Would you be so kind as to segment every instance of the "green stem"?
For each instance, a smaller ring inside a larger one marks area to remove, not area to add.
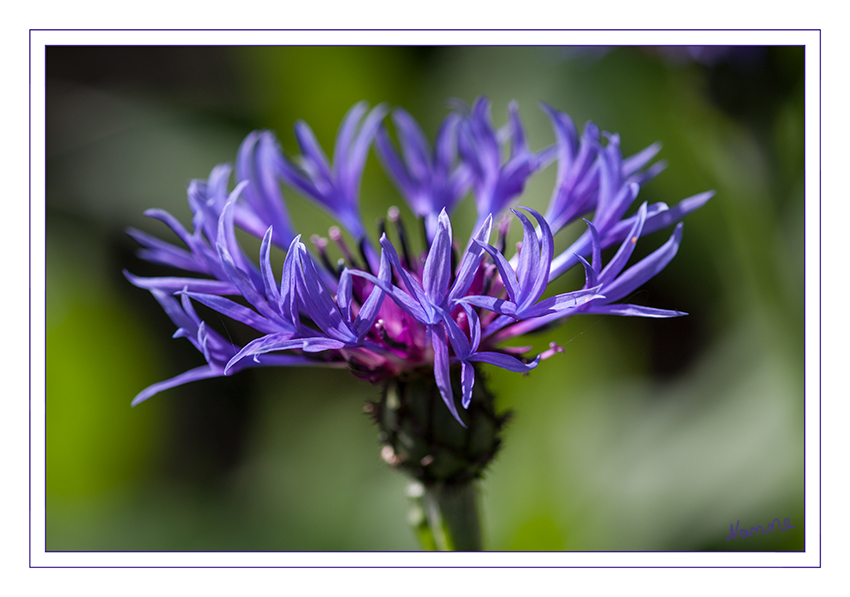
[[[440,483],[424,486],[413,487],[410,493],[415,502],[414,509],[415,515],[410,518],[425,549],[444,551],[481,551],[482,545],[475,482],[466,483],[446,485]]]

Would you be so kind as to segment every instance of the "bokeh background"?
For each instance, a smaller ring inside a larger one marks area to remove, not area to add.
[[[447,111],[446,99],[490,96],[496,125],[505,123],[507,102],[517,99],[534,150],[555,141],[539,100],[570,113],[580,128],[587,120],[620,135],[626,156],[660,139],[669,168],[642,190],[641,200],[675,202],[713,188],[717,196],[686,221],[684,239],[677,258],[633,300],[641,304],[690,312],[671,321],[587,316],[528,340],[540,348],[554,340],[567,348],[526,377],[490,368],[489,381],[501,408],[515,411],[502,450],[481,487],[485,546],[495,550],[803,550],[803,215],[803,47],[678,48],[428,47],[54,47],[47,48],[47,550],[378,551],[419,549],[407,522],[406,480],[381,461],[375,429],[361,407],[379,391],[339,370],[259,369],[175,388],[131,410],[130,401],[143,387],[203,363],[188,341],[171,339],[173,326],[150,295],[125,281],[122,268],[144,276],[165,272],[136,258],[125,228],[134,226],[172,240],[168,230],[141,215],[146,208],[162,207],[189,224],[185,190],[190,178],[205,178],[216,163],[232,162],[241,139],[254,128],[274,129],[289,156],[297,152],[291,125],[305,119],[328,149],[343,115],[357,100],[403,106],[433,135]],[[372,222],[401,200],[371,155],[361,192],[365,222]],[[289,209],[300,232],[324,234],[332,221],[318,209],[289,192]],[[730,523],[757,525],[788,516],[796,529],[727,542]],[[521,203],[544,211],[554,182],[554,165],[530,183]],[[469,232],[474,217],[470,200],[452,217],[458,237]],[[581,272],[573,272],[549,287],[559,293],[582,285]],[[637,247],[644,255],[666,241],[669,230],[644,238]],[[557,246],[563,247],[582,230],[579,226],[563,232]]]

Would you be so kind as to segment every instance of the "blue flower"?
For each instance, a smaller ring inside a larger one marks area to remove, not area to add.
[[[650,163],[661,148],[657,143],[626,159],[621,156],[618,136],[605,133],[589,122],[580,138],[569,116],[543,104],[555,132],[555,144],[536,152],[529,149],[516,103],[508,105],[508,124],[500,130],[492,126],[489,101],[480,97],[471,108],[461,104],[443,120],[432,149],[417,122],[401,108],[391,113],[400,154],[383,122],[388,110],[359,103],[348,112],[339,130],[331,164],[306,123],[295,124],[301,156],[286,158],[270,131],[252,132],[237,151],[234,188],[228,192],[229,165],[216,166],[207,181],[192,181],[188,194],[193,215],[191,232],[161,209],[145,212],[166,224],[185,246],[178,247],[136,230],[130,230],[144,259],[183,270],[185,275],[147,278],[126,274],[131,283],[151,291],[178,328],[175,337],[187,337],[203,355],[207,364],[140,392],[134,405],[165,389],[193,380],[232,374],[246,367],[269,365],[348,367],[353,374],[377,384],[429,368],[447,408],[463,426],[451,383],[451,367],[460,367],[461,408],[470,406],[476,363],[485,363],[516,372],[528,372],[561,349],[557,345],[537,356],[499,346],[503,341],[581,313],[673,318],[685,313],[618,302],[661,271],[675,255],[682,237],[682,218],[706,203],[713,193],[698,194],[671,208],[660,202],[630,211],[642,186],[664,168],[663,162]],[[373,141],[383,167],[426,230],[424,251],[414,251],[397,208],[389,208],[390,230],[382,222],[377,246],[369,239],[359,209],[359,182]],[[523,239],[512,256],[505,251],[508,220],[501,220],[493,241],[493,222],[516,201],[532,175],[557,161],[558,177],[545,217],[531,208],[511,209],[523,228]],[[293,227],[284,202],[284,188],[297,190],[330,212],[351,235],[358,249],[352,252],[341,230],[332,227],[327,238],[313,237],[316,251],[310,253]],[[229,341],[199,318],[191,303],[197,302],[256,331],[256,338],[240,346]],[[469,239],[460,244],[453,235],[450,213],[471,189],[479,216]],[[663,246],[631,267],[627,266],[639,237],[676,224],[673,235]],[[546,297],[548,283],[579,263],[585,270],[584,288]],[[584,232],[568,249],[555,256],[553,236],[578,218],[591,215]],[[246,254],[236,239],[237,228],[262,240],[256,261]],[[279,277],[272,263],[272,245],[286,251]],[[617,245],[616,254],[603,267],[602,250]],[[335,265],[329,253],[335,246],[341,257]]]

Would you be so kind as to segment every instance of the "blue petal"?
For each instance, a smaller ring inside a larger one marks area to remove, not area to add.
[[[138,287],[150,290],[158,289],[169,293],[173,293],[186,288],[196,292],[221,295],[229,295],[240,294],[237,288],[233,283],[215,280],[195,278],[175,277],[164,277],[144,278],[133,275],[125,270],[124,274],[131,283]]]
[[[131,406],[136,406],[156,394],[165,390],[194,381],[222,376],[223,372],[208,365],[206,365],[192,369],[167,380],[153,384],[138,394],[131,403]]]
[[[432,242],[424,265],[423,276],[423,284],[424,290],[430,301],[435,304],[440,304],[448,289],[451,273],[452,230],[450,221],[444,209],[439,216],[437,232]]]
[[[420,284],[409,273],[406,269],[402,267],[395,248],[386,236],[382,235],[380,242],[392,264],[395,270],[404,283],[408,291],[420,304],[424,308],[428,305],[429,301],[427,294]]]
[[[233,245],[238,253],[239,247],[235,243],[235,238],[232,234],[232,200],[225,205],[220,218],[217,247],[222,265],[228,277],[238,289],[240,294],[265,317],[275,319],[277,315],[270,307],[265,299],[256,289],[247,273],[237,266],[227,244]]]
[[[662,146],[661,142],[655,142],[639,152],[627,158],[622,161],[621,170],[623,176],[627,177],[641,169],[658,154]]]
[[[627,270],[609,285],[605,287],[605,294],[609,302],[615,301],[627,295],[663,270],[676,254],[682,236],[683,224],[679,223],[670,239],[661,247],[638,263]]]
[[[353,143],[347,153],[347,158],[340,163],[335,164],[340,178],[340,182],[346,190],[348,200],[353,203],[357,202],[360,180],[364,168],[370,145],[387,111],[384,105],[375,106],[365,119]]]
[[[653,308],[629,304],[613,304],[611,305],[591,305],[585,312],[589,314],[615,315],[626,316],[634,316],[656,318],[668,318],[688,315],[686,312]]]
[[[474,236],[470,239],[470,243],[463,258],[454,283],[446,300],[446,308],[451,311],[456,301],[465,295],[473,281],[478,271],[482,254],[484,250],[481,245],[486,243],[489,239],[492,226],[492,216],[488,215]]]
[[[556,313],[562,313],[576,308],[592,300],[606,298],[606,295],[597,294],[600,288],[598,287],[560,294],[542,301],[531,307],[522,310],[519,314],[522,318],[533,318]]]
[[[461,367],[462,406],[464,409],[468,409],[471,402],[474,383],[474,367],[467,362],[462,362]]]
[[[433,326],[430,328],[432,345],[434,352],[434,364],[435,380],[444,402],[455,419],[464,427],[467,427],[460,418],[455,405],[454,400],[450,375],[448,349],[442,326]]]
[[[519,298],[520,288],[513,269],[501,253],[492,246],[476,240],[475,242],[489,254],[493,257],[508,295],[512,302],[516,303]]]
[[[621,272],[631,255],[636,245],[637,239],[641,236],[647,212],[647,205],[645,201],[639,209],[637,213],[634,225],[619,248],[616,254],[609,262],[602,271],[599,278],[602,283],[607,283],[611,281]]]
[[[160,220],[164,223],[190,248],[193,244],[191,236],[181,224],[169,213],[160,209],[149,209],[144,212],[145,216]]]
[[[523,303],[530,295],[530,291],[535,279],[539,277],[540,249],[535,229],[527,217],[516,209],[510,210],[520,219],[523,229],[523,241],[516,269],[517,277],[519,282],[517,303]]]
[[[378,316],[384,299],[385,293],[379,286],[375,286],[369,296],[363,304],[352,326],[358,337],[360,343],[374,324]],[[381,263],[378,278],[387,284],[389,284],[391,277],[391,266],[385,252],[382,251],[381,258]],[[347,270],[342,273],[344,275],[349,271]]]
[[[243,323],[263,333],[274,333],[282,331],[280,324],[274,323],[268,319],[263,317],[252,310],[228,299],[218,296],[188,291],[179,292],[201,303],[230,318]]]
[[[326,181],[330,181],[332,177],[330,166],[324,152],[315,137],[312,130],[306,122],[302,121],[297,121],[294,128],[296,139],[301,150],[304,155],[305,165],[309,165],[316,173],[319,176]],[[314,185],[316,181],[314,178]]]
[[[431,175],[431,166],[429,156],[430,151],[427,140],[421,129],[414,119],[404,109],[398,108],[393,112],[392,118],[396,128],[398,138],[408,170],[414,179],[421,181],[425,180]]]
[[[314,337],[303,339],[302,351],[315,353],[330,350],[340,349],[348,345],[348,343],[338,340],[330,338]]]
[[[275,304],[280,304],[280,294],[275,280],[270,261],[270,253],[271,243],[273,236],[273,229],[270,225],[263,238],[260,250],[260,264],[266,296]]]
[[[469,341],[457,323],[446,313],[442,311],[441,316],[450,341],[456,356],[461,360],[467,357],[471,350]]]
[[[534,277],[530,282],[532,286],[526,291],[528,292],[526,302],[530,304],[537,301],[543,293],[548,283],[550,269],[553,256],[554,248],[553,238],[551,230],[545,218],[535,210],[525,207],[523,207],[533,215],[538,222],[541,237],[539,245],[540,256]],[[535,241],[537,235],[534,233]]]
[[[249,343],[230,359],[224,369],[225,374],[229,374],[236,364],[243,359],[249,356],[255,356],[274,351],[297,349],[301,349],[304,343],[304,338],[293,339],[291,333],[285,332],[281,332],[261,337]]]
[[[489,310],[508,317],[517,318],[517,307],[515,303],[498,298],[497,297],[473,295],[462,298],[462,302],[471,304],[475,306]]]
[[[380,288],[385,292],[406,312],[422,323],[429,324],[435,323],[432,316],[426,313],[420,304],[401,289],[384,280],[382,280],[369,273],[358,270],[350,270],[352,275],[361,277],[371,282]]]
[[[586,280],[585,287],[592,287],[597,285],[597,273],[594,269],[592,265],[588,263],[586,259],[579,255],[576,255],[577,259],[581,262],[585,270]]]
[[[387,172],[408,202],[413,212],[421,216],[427,212],[427,203],[418,191],[418,184],[408,173],[393,145],[383,124],[376,136],[376,145],[377,153]]]
[[[666,228],[673,224],[678,222],[690,213],[700,208],[714,196],[715,191],[708,191],[682,200],[674,207],[647,218],[644,228],[643,234],[645,235],[661,229]]]
[[[472,361],[488,363],[513,372],[520,372],[525,373],[535,368],[538,364],[540,359],[539,355],[530,363],[523,363],[514,357],[506,354],[493,352],[476,352],[468,357],[468,360]]]
[[[368,110],[368,104],[364,101],[360,101],[351,107],[344,117],[337,134],[335,143],[333,159],[334,165],[338,167],[346,162],[359,125],[363,116]]]

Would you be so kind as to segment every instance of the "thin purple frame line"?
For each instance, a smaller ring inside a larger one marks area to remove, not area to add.
[[[583,551],[561,552],[564,553],[704,553],[691,551],[683,552],[672,552],[654,550],[650,551]],[[146,551],[127,551],[109,552],[87,551],[77,552],[62,550],[55,553],[156,553],[158,552]],[[338,552],[339,553],[417,553],[419,552],[409,551],[405,550],[405,551],[392,552],[370,551],[362,551]],[[238,553],[334,553],[332,552],[316,551],[296,552],[250,552],[235,552]],[[214,551],[210,552],[205,551],[201,552],[174,552],[177,553],[235,553],[233,552],[226,552]],[[733,552],[725,552],[728,553],[752,553],[748,551],[735,551]],[[785,552],[772,551],[760,552],[755,553],[783,553]],[[491,553],[513,553],[515,552],[497,551]],[[804,476],[805,474],[805,443],[804,445]],[[805,504],[805,475],[804,477],[804,506]],[[531,551],[530,553],[545,553],[538,551]],[[804,412],[804,426],[805,424],[805,410]],[[804,428],[804,442],[805,440],[805,426]],[[805,552],[805,543],[802,551]],[[46,540],[46,527],[45,529],[45,542]],[[30,252],[30,261],[31,259],[31,250]],[[30,213],[31,211],[31,203],[30,205]],[[31,212],[30,214],[30,221],[31,219]]]
[[[28,407],[28,510],[29,515],[28,524],[28,564],[32,569],[32,455],[31,451],[32,437],[32,417],[31,413],[32,407],[32,130],[32,29],[28,34],[28,64],[29,68],[28,77],[28,147],[29,151],[28,160],[28,246],[28,337],[28,392],[29,396]],[[46,492],[45,494],[45,507],[46,505]]]
[[[410,28],[400,29],[347,29],[343,28],[329,29],[316,28],[292,29],[128,29],[124,28],[114,29],[72,29],[50,28],[44,29],[36,28],[29,31],[45,31],[86,32],[91,31],[102,32],[121,31],[142,32],[262,32],[388,32],[400,31],[405,32],[531,32],[677,32],[779,32],[807,32],[822,31],[817,28],[791,28],[757,29],[750,28],[738,29],[657,29],[653,28],[641,29],[559,29],[555,28],[533,29],[414,29]]]
[[[306,550],[302,551],[286,550],[255,550],[235,551],[213,550],[185,551],[161,550],[50,550],[50,553],[93,553],[102,554],[125,553],[202,554],[291,554],[295,553],[318,554],[338,554],[361,553],[389,554],[406,553],[429,553],[419,550],[339,550]],[[538,550],[486,550],[486,553],[500,553],[504,554],[523,553],[529,553],[540,554],[544,553],[581,554],[632,554],[649,553],[682,554],[729,553],[804,553],[806,550],[739,550],[705,551],[623,550],[580,550],[560,551]]]
[[[682,566],[448,566],[444,565],[434,566],[293,566],[155,566],[126,566],[105,565],[101,566],[42,566],[37,568],[62,569],[106,569],[110,568],[133,569],[255,569],[807,569],[820,568],[820,566]]]
[[[653,550],[651,551],[581,551],[561,552],[564,553],[704,553],[691,551],[683,552],[673,552]],[[128,551],[108,552],[86,551],[79,552],[63,551],[58,551],[54,553],[158,553],[149,551]],[[405,550],[394,552],[367,551],[336,552],[339,553],[417,553],[419,552]],[[335,553],[333,552],[316,551],[296,552],[252,552],[234,552],[237,553]],[[735,551],[723,553],[784,553],[786,552],[770,551],[763,552]],[[176,553],[235,553],[233,552],[221,552],[217,551],[209,552],[173,552]],[[497,551],[491,553],[513,553],[515,552]],[[804,505],[805,503],[805,475],[804,477]],[[545,553],[538,551],[532,551],[526,553]],[[805,441],[805,426],[804,428],[804,443]],[[804,460],[805,458],[805,443],[804,445]],[[805,474],[805,459],[804,461],[804,476]],[[46,541],[46,527],[45,529],[45,543]],[[805,411],[804,413],[804,426],[805,424]],[[805,544],[802,552],[805,552]]]
[[[33,31],[189,31],[341,31],[453,31],[705,31],[709,32],[720,31],[818,31],[819,85],[819,93],[822,86],[822,52],[820,46],[822,33],[820,29],[634,29],[480,29],[432,29],[428,30],[414,29],[279,29],[222,29],[203,29],[197,30],[183,29],[47,29],[29,29],[30,42]],[[816,566],[712,566],[708,567],[698,566],[566,566],[565,568],[811,568]],[[706,552],[632,551],[571,551],[559,553],[679,553],[689,554]],[[328,566],[306,566],[302,567],[285,567],[285,568],[430,568],[433,566],[394,566],[390,567]],[[30,485],[29,489],[30,499],[29,510],[30,514],[29,535],[30,553],[28,558],[32,569],[31,552],[31,518],[32,514],[31,501],[31,468],[32,460],[31,444],[28,448],[30,469],[29,474]],[[32,340],[31,327],[32,316],[31,301],[31,262],[31,227],[30,229],[29,266],[29,288],[28,292],[30,300],[29,310],[30,338],[30,349]],[[30,85],[29,96],[30,101],[29,112],[30,123],[29,132],[29,142],[31,150],[31,127],[32,111],[31,72],[32,60],[30,43],[29,54],[30,69],[29,78]],[[172,552],[175,553],[335,553],[320,551],[306,552]],[[29,205],[28,212],[30,227],[32,218],[31,213],[32,196],[31,184],[31,151],[29,161]],[[551,568],[548,566],[543,567],[531,566],[471,566],[468,568]],[[28,367],[30,375],[29,386],[30,400],[29,421],[31,426],[31,406],[32,398],[31,375],[31,365],[32,357],[31,350],[28,359]],[[145,566],[141,568],[217,568],[217,566]],[[158,553],[150,552],[123,551],[119,552],[93,552],[89,551],[75,552],[58,551],[50,553]],[[335,552],[338,553],[420,553],[412,551],[379,552],[371,551]],[[804,425],[804,488],[803,497],[805,510],[805,408],[803,419]],[[79,566],[79,568],[102,568],[106,567],[127,568],[134,568],[139,566]],[[789,552],[765,551],[752,552],[747,551],[721,552],[722,553],[787,553]],[[280,566],[225,566],[229,568],[244,568],[264,567],[276,568]],[[822,364],[819,358],[819,381],[822,381]],[[819,332],[822,332],[822,315],[819,310]],[[822,459],[822,438],[819,438],[819,455]],[[822,192],[819,188],[819,208],[822,208]],[[822,116],[819,112],[819,131],[822,132]],[[819,232],[822,232],[822,217],[819,212]],[[822,244],[819,237],[819,260],[822,256]],[[822,391],[819,387],[819,407],[822,406]],[[47,566],[51,568],[77,568],[72,566]],[[818,177],[822,182],[822,171],[819,162]],[[822,512],[819,518],[819,528],[822,533]],[[819,563],[817,568],[821,568],[822,556],[819,549]],[[791,553],[806,553],[804,536],[804,550]],[[819,411],[819,423],[822,427],[822,415]],[[819,472],[822,476],[822,462],[819,462]],[[822,341],[819,335],[819,349],[822,349]],[[819,94],[819,108],[822,108],[822,101]],[[819,293],[819,307],[822,307],[822,300]],[[819,149],[822,149],[822,141],[819,137]],[[822,273],[822,266],[819,261],[819,274]],[[819,276],[819,291],[823,288]],[[819,545],[822,549],[822,537],[819,537]],[[819,477],[819,486],[822,491],[822,481]],[[822,496],[819,496],[819,501],[822,507]],[[493,553],[516,553],[502,551]],[[47,529],[45,525],[45,546]],[[560,566],[552,566],[552,568],[564,568]],[[804,313],[805,311],[805,294],[804,296]],[[529,553],[545,553],[543,552],[525,552]],[[805,275],[805,259],[804,261],[804,277]],[[455,568],[455,566],[449,566],[445,568]],[[45,430],[45,445],[46,443],[46,428]]]
[[[819,245],[818,249],[819,295],[818,299],[819,311],[819,359],[818,366],[819,388],[819,508],[819,568],[822,564],[822,434],[822,312],[822,77],[822,47],[821,42],[822,32],[818,29],[818,51],[819,73],[818,87],[819,93],[819,158],[818,169],[819,191]],[[804,439],[805,437],[805,400],[804,402]],[[805,471],[804,473],[804,505],[805,503]],[[804,442],[804,472],[805,470],[805,440]],[[804,292],[804,306],[805,304],[805,290]],[[805,271],[805,258],[804,260],[804,273]]]

